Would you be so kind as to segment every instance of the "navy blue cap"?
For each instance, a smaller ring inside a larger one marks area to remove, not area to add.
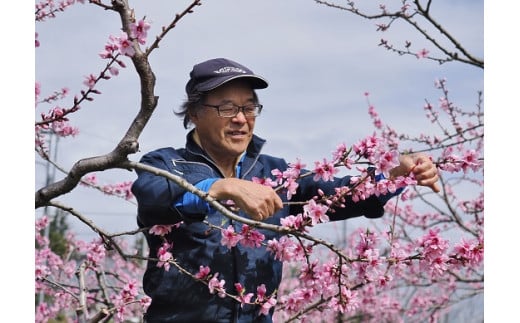
[[[195,65],[190,73],[190,79],[186,85],[186,91],[188,95],[197,92],[206,92],[214,89],[234,79],[243,78],[247,79],[250,83],[253,89],[262,89],[268,87],[268,82],[262,77],[254,74],[254,72],[248,68],[234,61],[224,58],[214,58]]]

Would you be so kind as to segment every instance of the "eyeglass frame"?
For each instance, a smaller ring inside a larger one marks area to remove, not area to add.
[[[258,103],[254,103],[242,106],[237,105],[231,102],[227,102],[219,105],[203,104],[201,105],[204,106],[208,107],[215,108],[219,117],[228,118],[233,118],[237,116],[239,112],[242,112],[246,118],[254,118],[260,115],[263,108],[263,105]],[[236,112],[234,115],[226,116],[221,115],[220,107],[224,105],[228,105],[231,104],[235,109],[236,107]],[[257,111],[255,115],[247,115],[244,110],[244,108],[248,107],[253,106],[257,108]]]

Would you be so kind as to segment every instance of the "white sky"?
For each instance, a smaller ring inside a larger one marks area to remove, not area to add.
[[[350,144],[371,133],[372,129],[363,92],[370,92],[372,102],[385,121],[399,130],[414,133],[435,131],[421,113],[425,100],[436,103],[440,93],[433,89],[433,80],[446,77],[454,100],[462,107],[476,104],[476,91],[484,88],[484,75],[480,69],[453,63],[443,65],[407,56],[400,57],[377,46],[381,37],[424,43],[409,29],[396,26],[394,35],[376,33],[374,24],[344,12],[318,5],[312,0],[258,1],[219,0],[206,2],[181,21],[152,54],[151,63],[157,77],[156,94],[160,96],[158,108],[140,139],[141,153],[129,157],[135,161],[145,152],[159,147],[183,145],[186,131],[172,112],[184,98],[184,86],[193,64],[211,57],[228,57],[244,64],[269,80],[270,87],[257,93],[265,107],[256,129],[257,134],[269,140],[265,152],[285,157],[289,162],[300,156],[309,166],[315,160],[328,157],[337,144],[343,141]],[[35,70],[34,78],[42,84],[42,97],[66,85],[75,94],[81,89],[84,75],[99,72],[105,63],[97,56],[111,34],[118,34],[118,16],[91,5],[76,5],[47,22],[35,24],[42,47],[36,49],[34,62],[24,54],[32,51],[33,30],[20,28],[29,41],[20,45],[20,35],[9,31],[23,25],[32,26],[32,14],[25,24],[15,17],[9,21],[3,48],[6,76],[1,94],[11,100],[5,108],[17,116],[17,109],[33,105],[34,77],[22,78],[29,83],[19,83],[21,70]],[[139,93],[136,73],[128,67],[118,77],[97,86],[104,93],[82,108],[71,120],[82,132],[77,138],[60,140],[58,163],[69,169],[77,159],[109,153],[124,133],[139,108]],[[483,58],[484,13],[483,0],[446,0],[433,2],[434,15],[474,54]],[[135,206],[106,198],[91,190],[78,189],[58,200],[74,207],[100,225],[115,231],[135,228]],[[492,99],[505,100],[491,109],[506,107],[514,111],[514,100],[507,101],[502,94],[502,88],[510,87],[509,96],[518,90],[500,79],[509,74],[517,84],[515,73],[498,74],[505,60],[516,52],[501,42],[502,34],[512,28],[503,15],[516,11],[507,9],[492,20],[501,30],[486,39],[486,55],[487,60],[486,81],[486,100],[490,96],[488,88],[499,90]],[[181,12],[190,1],[151,0],[147,1],[131,1],[138,18],[145,16],[152,24],[150,38],[177,13]],[[7,183],[19,183],[25,176],[17,171],[18,161],[4,157]],[[102,183],[135,179],[132,172],[108,171],[97,176]],[[506,145],[501,139],[486,147],[486,157],[503,156]],[[13,119],[13,126],[3,128],[9,151],[20,146],[11,129],[17,121]],[[514,120],[505,118],[491,134],[488,130],[485,138],[496,137]],[[35,189],[43,185],[44,168],[36,164],[35,169]],[[27,128],[15,128],[31,135],[23,137],[32,149],[32,127],[28,122]],[[511,8],[510,4],[501,6],[492,8],[486,4],[486,13],[497,13],[496,8]],[[16,208],[4,216],[26,216]],[[18,191],[14,184],[3,188],[9,192]],[[23,11],[34,12],[34,8],[23,7]],[[31,217],[24,225],[33,226]],[[24,158],[32,163],[32,154]]]

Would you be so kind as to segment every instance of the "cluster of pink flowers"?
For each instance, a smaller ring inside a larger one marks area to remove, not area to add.
[[[173,260],[173,256],[170,250],[172,246],[169,242],[164,242],[157,252],[157,255],[159,260],[157,263],[157,267],[162,267],[167,271],[169,271],[170,267],[170,260]]]
[[[70,125],[67,115],[78,110],[76,108],[66,109],[59,106],[54,106],[46,113],[40,113],[41,121],[36,124],[35,128],[36,142],[36,146],[41,148],[42,150],[46,151],[46,144],[44,141],[44,133],[49,131],[63,137],[78,135],[79,131],[78,129]],[[40,100],[41,90],[41,85],[39,82],[35,82],[35,104],[37,108],[39,104],[44,103],[51,104],[59,100],[66,98],[69,93],[69,89],[65,87]]]
[[[44,0],[35,4],[35,9],[36,21],[44,21],[48,18],[54,18],[56,13],[64,11],[64,10],[77,2],[83,4],[85,3],[85,0],[65,0],[59,1],[56,6],[55,0]]]
[[[377,137],[375,133],[374,134],[363,139],[353,145],[353,151],[361,158],[368,160],[376,169],[376,173],[381,173],[388,177],[389,170],[399,165],[399,152],[396,150],[388,150],[388,146],[384,139]]]
[[[320,321],[327,321],[327,315],[323,316],[324,310],[345,313],[353,313],[361,304],[356,292],[349,288],[345,279],[349,276],[349,267],[345,263],[339,268],[337,258],[332,257],[322,263],[317,259],[302,265],[299,270],[299,274],[292,279],[291,276],[286,277],[281,287],[281,294],[278,301],[279,306],[282,311],[276,313],[275,316],[285,321],[290,315],[301,314],[309,304],[315,304],[317,316],[313,319],[314,315],[312,311],[298,317],[299,321],[306,322],[311,322],[317,319]],[[294,262],[296,266],[297,261]]]
[[[277,169],[272,170],[271,173],[275,178],[275,185],[281,185],[286,191],[287,199],[291,199],[294,194],[295,194],[298,187],[297,179],[301,176],[301,171],[305,168],[305,164],[301,163],[300,159],[296,159],[298,160],[294,163],[290,163],[288,168],[283,172]]]
[[[139,283],[135,280],[131,280],[124,285],[121,290],[120,293],[112,295],[111,299],[114,305],[115,309],[115,322],[125,322],[125,320],[132,312],[130,308],[126,305],[136,302],[138,303],[142,302],[144,306],[150,303],[149,297],[146,297],[141,300],[138,299],[139,293]]]
[[[141,275],[143,268],[122,259],[116,254],[109,254],[99,239],[88,242],[78,240],[71,234],[65,234],[66,242],[69,248],[64,255],[57,254],[52,250],[50,239],[45,235],[45,231],[51,222],[47,216],[42,216],[35,221],[35,238],[37,245],[35,252],[35,294],[40,296],[42,300],[35,308],[35,322],[48,322],[61,316],[70,319],[75,316],[75,311],[78,306],[79,294],[85,291],[89,305],[93,299],[105,299],[104,305],[116,314],[114,318],[115,322],[123,322],[128,318],[142,315],[150,303],[149,297],[143,296],[141,287],[134,275]],[[78,269],[82,263],[86,263],[82,278]],[[85,283],[85,290],[80,289],[80,279]],[[125,248],[126,244],[122,242],[120,247]]]
[[[105,49],[99,54],[101,58],[106,59],[115,59],[119,54],[131,57],[135,55],[135,49],[133,44],[133,40],[135,40],[140,44],[145,45],[147,37],[147,33],[151,25],[143,19],[136,22],[131,23],[130,28],[131,32],[129,36],[126,32],[120,32],[122,33],[118,36],[109,35],[109,42],[105,45]],[[118,63],[124,67],[126,67],[119,61]]]
[[[313,171],[314,175],[314,180],[317,181],[321,180],[326,181],[333,181],[335,174],[339,173],[339,169],[335,167],[334,163],[330,162],[325,158],[324,158],[322,162],[316,161],[315,163],[315,167]]]
[[[126,200],[132,200],[134,197],[131,191],[131,187],[134,181],[127,181],[119,183],[102,185],[98,185],[97,174],[88,174],[82,178],[81,185],[97,187],[105,194],[123,198]]]
[[[482,168],[483,164],[480,158],[480,152],[473,149],[468,149],[461,145],[451,146],[443,150],[442,157],[443,162],[439,166],[439,168],[445,171],[452,172],[452,173],[462,171],[466,173],[470,170],[475,172]],[[457,154],[458,151],[461,154]]]
[[[274,254],[275,259],[282,261],[288,261],[302,259],[303,257],[301,251],[303,250],[299,248],[299,244],[292,239],[288,236],[282,236],[279,240],[275,239],[269,240],[267,243],[267,250]]]
[[[429,230],[427,234],[419,238],[416,243],[420,250],[420,254],[422,255],[422,259],[420,260],[419,265],[422,270],[428,271],[431,275],[433,277],[441,276],[449,267],[449,258],[446,253],[450,243],[439,235],[440,229],[438,228],[434,228]]]
[[[266,237],[257,230],[253,229],[249,226],[247,224],[243,224],[240,232],[237,233],[232,225],[229,225],[226,229],[222,229],[221,232],[222,236],[221,240],[221,244],[229,248],[235,247],[239,243],[246,247],[254,248],[260,246]]]
[[[262,304],[261,305],[260,313],[265,315],[269,315],[268,314],[271,308],[277,304],[277,300],[274,295],[268,296],[267,297],[265,285],[263,284],[262,284],[257,287],[257,296],[256,303]]]
[[[482,236],[480,236],[476,239],[470,240],[462,238],[460,242],[454,246],[454,250],[455,254],[454,256],[455,264],[459,266],[464,266],[475,267],[480,265],[483,263],[484,255],[484,245]]]
[[[206,266],[200,266],[198,272],[193,275],[194,278],[207,282],[208,289],[211,294],[216,294],[220,297],[223,298],[227,296],[225,288],[226,281],[222,279],[219,280],[219,272],[211,274],[211,269]],[[265,284],[262,284],[257,287],[257,295],[255,303],[261,305],[260,313],[266,315],[270,312],[271,307],[275,305],[277,301],[273,294],[269,298],[266,294]],[[230,295],[231,297],[235,297],[240,303],[242,307],[245,304],[251,304],[254,294],[255,293],[247,293],[244,287],[239,283],[233,283],[236,291],[236,295]]]
[[[150,24],[143,19],[130,24],[131,36],[124,32],[119,36],[110,35],[107,43],[104,49],[99,55],[101,58],[109,60],[105,70],[101,71],[98,75],[91,73],[85,76],[83,83],[88,90],[81,90],[81,97],[75,96],[72,108],[53,107],[47,114],[41,113],[41,121],[36,124],[36,143],[37,147],[41,147],[41,151],[45,153],[45,143],[43,137],[43,132],[48,129],[62,137],[69,136],[74,136],[78,134],[78,129],[71,126],[67,117],[68,114],[78,111],[83,100],[90,101],[95,100],[91,94],[102,94],[96,87],[97,83],[102,79],[107,80],[119,74],[119,70],[114,63],[125,69],[126,65],[119,57],[119,55],[130,56],[135,55],[134,40],[139,44],[145,44]],[[57,10],[61,10],[76,2],[72,0],[60,2],[60,7],[56,8],[53,1],[51,0],[37,4],[37,21],[39,13],[42,19]],[[40,102],[50,103],[60,99],[64,99],[70,90],[64,87],[61,91],[57,91]],[[39,102],[39,96],[41,92],[41,86],[37,81],[36,86],[36,106]],[[40,43],[37,39],[39,33],[35,33],[35,46],[39,47]],[[126,197],[131,197],[128,193]]]
[[[104,261],[106,255],[106,251],[101,239],[91,241],[90,243],[84,243],[80,242],[79,244],[86,253],[86,258],[88,261],[88,265],[93,267],[97,266]]]

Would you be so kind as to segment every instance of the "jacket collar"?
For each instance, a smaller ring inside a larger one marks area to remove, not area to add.
[[[244,174],[256,162],[263,146],[264,146],[266,140],[254,134],[246,150],[246,155],[243,161],[243,166]],[[214,163],[211,158],[195,141],[193,137],[194,130],[192,129],[186,136],[186,150],[191,154],[200,158],[202,158],[214,165]]]

